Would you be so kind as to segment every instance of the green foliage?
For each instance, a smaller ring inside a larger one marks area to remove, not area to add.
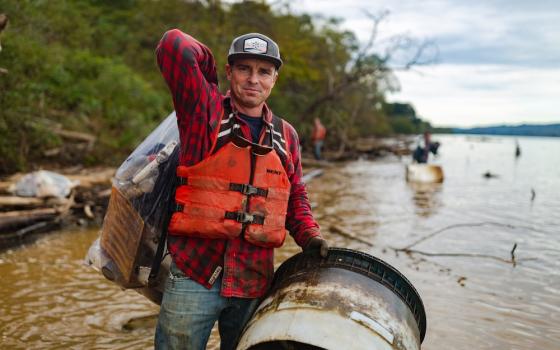
[[[421,133],[430,130],[431,128],[430,124],[417,117],[414,107],[410,104],[406,103],[386,103],[384,106],[384,110],[388,117],[388,120],[394,133],[399,134],[410,134]]]
[[[55,131],[61,129],[88,133],[97,138],[95,147],[81,158],[74,157],[71,161],[81,160],[96,163],[115,163],[127,155],[171,108],[168,99],[168,93],[162,88],[156,89],[143,77],[126,64],[120,55],[101,56],[92,44],[93,31],[88,15],[101,12],[85,3],[61,1],[35,2],[22,1],[12,7],[20,11],[14,16],[10,16],[10,27],[3,39],[3,50],[0,54],[0,66],[9,71],[0,78],[2,113],[0,121],[0,174],[28,169],[29,165],[43,161],[45,152],[64,143]],[[20,22],[24,18],[32,18],[25,25]]]
[[[44,151],[59,147],[68,147],[57,131],[62,129],[91,134],[96,137],[95,148],[67,160],[93,163],[118,164],[172,109],[171,98],[155,63],[154,50],[163,33],[172,28],[179,28],[202,41],[213,50],[219,69],[221,90],[227,90],[224,68],[228,48],[233,37],[248,32],[261,32],[272,37],[278,42],[285,63],[270,101],[273,110],[295,125],[304,137],[309,131],[312,119],[318,115],[329,128],[329,142],[333,144],[341,140],[364,136],[417,132],[426,126],[415,114],[385,102],[386,85],[382,81],[391,73],[387,69],[375,77],[360,80],[350,86],[338,98],[327,98],[308,114],[309,106],[326,94],[333,81],[344,81],[352,68],[351,62],[360,46],[352,33],[341,29],[337,20],[314,21],[310,16],[292,14],[288,5],[281,9],[274,9],[264,1],[248,1],[225,4],[218,0],[197,1],[173,0],[160,1],[144,0],[0,0],[0,11],[8,15],[10,23],[1,35],[3,49],[0,53],[0,67],[9,70],[7,74],[0,73],[0,174],[27,169],[46,160]],[[372,69],[383,65],[376,56],[370,56],[361,63]]]

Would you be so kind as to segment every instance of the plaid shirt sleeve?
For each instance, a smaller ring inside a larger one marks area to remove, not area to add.
[[[156,50],[157,62],[171,92],[178,121],[182,150],[179,163],[183,165],[194,165],[205,157],[210,150],[212,141],[212,132],[219,124],[222,108],[222,97],[219,92],[215,61],[209,48],[192,37],[174,28],[165,33]]]
[[[299,139],[296,131],[290,124],[286,122],[285,135],[291,157],[291,161],[293,168],[288,174],[291,185],[291,192],[289,200],[286,221],[286,227],[296,242],[301,247],[305,247],[311,238],[321,235],[319,226],[313,217],[305,185],[302,180],[301,154],[299,144]]]
[[[181,145],[179,165],[191,166],[196,164],[210,154],[214,139],[216,130],[223,113],[222,97],[218,92],[215,61],[209,49],[195,39],[177,29],[173,29],[165,33],[156,49],[156,54],[158,65],[171,93],[177,117]],[[221,270],[224,266],[224,253],[226,249],[226,240],[212,240],[168,235],[168,249],[176,265],[189,277],[208,288],[213,284],[212,277],[215,272]],[[252,295],[261,290],[232,290],[232,288],[222,288],[222,292],[226,295],[237,293],[241,295]],[[261,284],[265,284],[267,280],[262,280]]]

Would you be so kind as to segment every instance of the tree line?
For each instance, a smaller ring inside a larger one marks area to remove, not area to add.
[[[422,56],[430,45],[414,42],[408,37],[395,37],[381,53],[375,50],[377,29],[385,14],[370,16],[373,28],[369,43],[360,43],[353,32],[341,29],[339,19],[313,17],[295,13],[290,2],[243,1],[231,4],[216,0],[200,1],[176,0],[157,1],[145,0],[0,0],[0,10],[10,20],[1,35],[0,70],[0,174],[30,169],[37,164],[54,163],[65,165],[78,163],[88,165],[107,164],[118,165],[134,148],[173,108],[169,92],[156,66],[154,50],[163,33],[172,28],[178,28],[194,36],[212,49],[219,68],[220,85],[223,92],[227,88],[224,67],[229,46],[235,36],[248,32],[260,32],[273,38],[279,44],[284,62],[279,79],[270,100],[272,109],[293,124],[304,138],[310,133],[313,117],[320,117],[329,130],[328,147],[340,147],[359,137],[419,133],[430,126],[416,115],[412,105],[405,103],[387,103],[386,94],[398,87],[391,61],[399,51],[411,51],[411,58],[400,62],[402,69],[425,63]]]

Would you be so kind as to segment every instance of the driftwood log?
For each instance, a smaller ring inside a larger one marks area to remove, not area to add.
[[[21,227],[30,225],[35,223],[38,221],[46,221],[54,218],[59,214],[57,209],[53,208],[39,208],[41,209],[25,210],[20,210],[0,213],[0,232],[4,232],[12,229],[16,229]]]
[[[22,197],[14,196],[0,196],[0,207],[36,207],[44,205],[45,201],[43,199],[37,198]]]
[[[56,171],[73,181],[78,180],[79,184],[72,191],[71,195],[67,198],[46,198],[20,197],[9,194],[9,189],[25,174],[16,174],[0,182],[0,250],[28,241],[37,234],[73,224],[82,225],[92,222],[100,225],[105,214],[110,194],[111,181],[115,172],[114,168],[83,169],[78,168]]]
[[[324,171],[321,169],[315,169],[308,172],[302,177],[302,181],[305,183],[309,183],[313,178],[318,177],[323,175]]]

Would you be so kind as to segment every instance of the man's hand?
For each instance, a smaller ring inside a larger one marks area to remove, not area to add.
[[[310,239],[306,246],[303,248],[304,252],[318,250],[321,257],[326,258],[327,256],[329,247],[327,241],[321,237],[317,236]]]

